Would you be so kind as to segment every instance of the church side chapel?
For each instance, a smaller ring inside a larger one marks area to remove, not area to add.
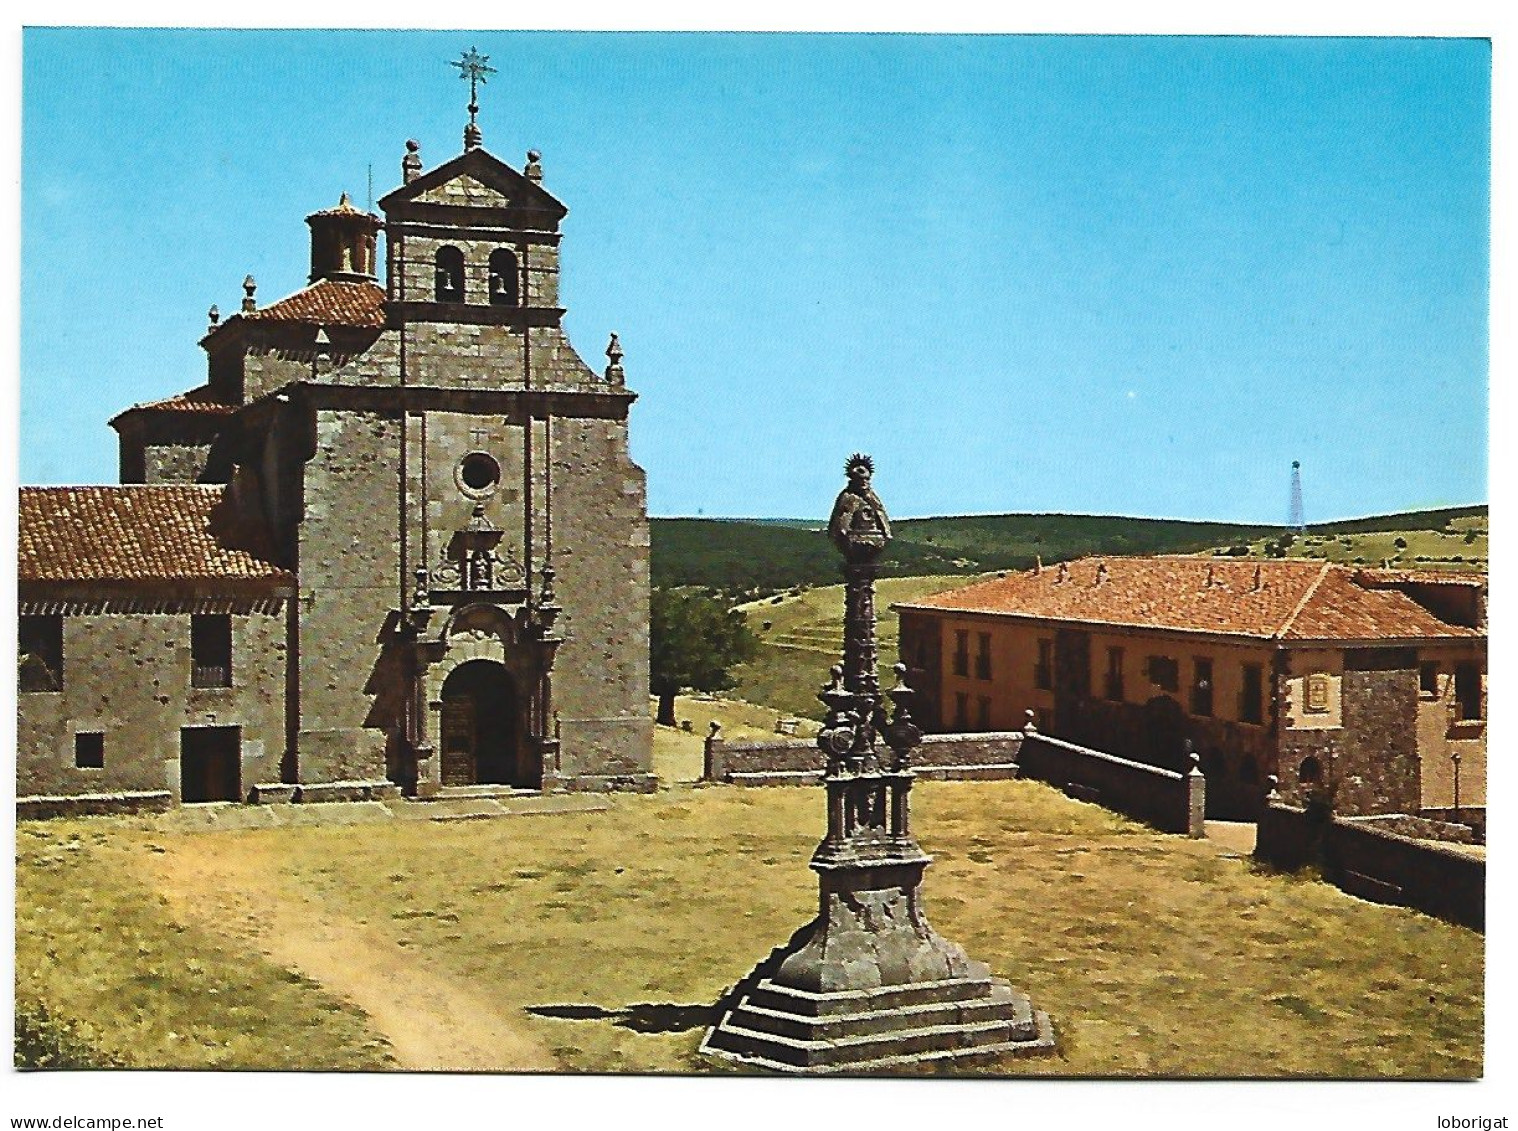
[[[628,456],[629,391],[615,334],[602,372],[592,371],[565,337],[559,300],[560,226],[568,209],[547,190],[536,150],[519,171],[483,148],[476,91],[493,69],[473,50],[455,64],[472,87],[463,153],[427,171],[416,142],[406,143],[399,187],[377,201],[381,216],[357,209],[344,194],[335,207],[310,215],[310,281],[302,290],[265,306],[250,276],[236,313],[208,312],[206,382],[186,392],[130,407],[110,421],[119,436],[121,485],[20,489],[18,795],[167,792],[181,802],[332,796],[430,795],[480,787],[550,790],[653,789],[648,702],[648,537],[644,473]]]

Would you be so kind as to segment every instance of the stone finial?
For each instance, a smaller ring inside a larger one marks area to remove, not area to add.
[[[625,372],[622,365],[623,351],[617,334],[612,332],[605,353],[609,360],[605,373],[606,380],[610,383],[619,385],[625,382]]]
[[[1035,564],[1033,572],[1035,576],[1040,576],[1043,571],[1043,567],[1041,555],[1035,555]]]
[[[412,608],[424,608],[430,604],[430,591],[429,570],[424,567],[420,567],[415,570],[415,584],[412,596]]]
[[[1208,565],[1205,583],[1205,588],[1211,588],[1216,586],[1216,576],[1214,564],[1210,563]]]
[[[1275,775],[1268,775],[1266,778],[1267,792],[1266,797],[1267,801],[1280,801],[1279,784],[1279,778]]]
[[[253,276],[250,274],[245,277],[243,284],[244,295],[241,305],[242,312],[252,312],[257,309],[255,295],[257,285]]]
[[[722,724],[716,720],[712,720],[709,724],[709,731],[708,738],[711,740],[719,740],[721,736]]]
[[[1056,577],[1056,583],[1062,583],[1068,581],[1069,575],[1068,564],[1062,560],[1058,565]]]
[[[209,325],[212,329],[219,324],[220,318],[219,308],[213,304],[209,309],[207,313]]]
[[[1201,776],[1202,772],[1200,766],[1200,755],[1193,747],[1191,740],[1187,739],[1185,743],[1185,748],[1189,766],[1188,765],[1189,774],[1195,776]]]
[[[1258,562],[1255,566],[1253,577],[1253,590],[1257,592],[1261,590],[1263,586],[1262,566]]]
[[[420,143],[413,139],[408,139],[405,144],[406,152],[402,162],[402,176],[404,184],[409,184],[422,174],[422,161],[419,154]]]
[[[1036,716],[1036,711],[1031,708],[1025,710],[1024,734],[1037,733]]]
[[[1096,572],[1094,584],[1099,586],[1108,580],[1108,568],[1105,562],[1100,562]]]
[[[524,176],[535,183],[541,183],[543,176],[541,164],[541,152],[535,149],[530,149],[527,153],[527,163],[524,169]]]

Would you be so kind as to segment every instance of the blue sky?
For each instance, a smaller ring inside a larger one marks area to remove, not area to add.
[[[303,285],[307,266],[305,215],[349,192],[359,201],[395,187],[405,138],[418,138],[428,168],[459,152],[468,90],[446,62],[473,44],[500,69],[481,94],[485,147],[512,163],[541,148],[547,187],[566,203],[563,296],[571,338],[594,366],[610,329],[622,334],[634,407],[633,454],[648,469],[651,514],[818,516],[829,506],[849,451],[871,451],[885,501],[897,515],[1009,511],[1072,511],[1276,522],[1285,519],[1291,459],[1301,459],[1308,520],[1486,500],[1490,48],[1480,40],[380,32],[29,30],[23,69],[21,482],[113,482],[115,410],[200,384],[206,307],[234,310],[247,272],[269,302]]]

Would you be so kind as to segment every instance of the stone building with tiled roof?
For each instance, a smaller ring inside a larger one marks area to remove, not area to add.
[[[1361,568],[1309,561],[1162,556],[1082,560],[1007,574],[896,607],[900,617],[900,648],[931,724],[947,730],[1016,728],[1030,709],[1041,726],[1057,736],[1144,761],[1181,769],[1188,738],[1201,756],[1212,816],[1249,816],[1257,811],[1271,775],[1289,800],[1329,792],[1340,811],[1351,813],[1417,812],[1453,808],[1457,774],[1462,806],[1485,804],[1486,574]]]
[[[309,285],[265,306],[250,276],[237,312],[208,315],[206,380],[185,392],[134,405],[116,415],[122,486],[21,489],[18,793],[59,795],[166,790],[183,801],[231,800],[343,783],[429,795],[456,787],[548,789],[651,787],[647,671],[648,540],[643,473],[627,454],[628,391],[614,335],[604,372],[591,371],[565,337],[558,291],[560,224],[568,210],[545,189],[535,152],[520,172],[485,151],[473,126],[462,154],[427,172],[408,142],[400,185],[369,214],[347,200],[311,215]]]

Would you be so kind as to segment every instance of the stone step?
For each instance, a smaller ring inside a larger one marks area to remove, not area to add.
[[[1016,992],[1001,979],[957,978],[899,986],[889,986],[837,992],[814,992],[775,983],[766,969],[751,987],[746,987],[748,996],[763,1007],[795,1015],[823,1016],[864,1012],[954,1001],[966,1002],[990,997],[994,987],[1003,987],[1007,993]],[[766,963],[789,956],[789,949],[779,947]]]
[[[771,1061],[794,1069],[820,1067],[857,1067],[885,1059],[913,1058],[936,1053],[964,1054],[993,1045],[1033,1044],[1039,1040],[1037,1023],[1025,1030],[1008,1020],[994,1019],[962,1024],[946,1024],[829,1039],[802,1039],[750,1029],[734,1022],[729,1014],[711,1033],[706,1044],[712,1049]]]
[[[491,799],[542,796],[542,791],[515,787],[504,784],[480,784],[476,785],[464,785],[442,786],[429,796],[420,796],[410,799],[419,803],[425,803],[434,801]]]
[[[729,1023],[745,1029],[808,1041],[835,1042],[846,1037],[865,1036],[948,1026],[964,1027],[986,1022],[1010,1025],[1018,1037],[1027,1038],[1034,1035],[1034,1012],[1027,997],[1007,988],[993,996],[969,1001],[948,1001],[822,1017],[805,1017],[760,1006],[748,999],[742,1000],[729,1015]]]
[[[1056,1049],[1052,1024],[1045,1013],[1035,1013],[1037,1035],[1031,1040],[1013,1040],[989,1043],[966,1048],[951,1047],[906,1054],[896,1054],[845,1063],[806,1066],[808,1074],[837,1074],[886,1075],[917,1065],[950,1059],[965,1065],[988,1063],[1002,1057],[1018,1057],[1048,1055]],[[706,1043],[701,1050],[753,1068],[784,1073],[796,1073],[801,1066],[754,1051],[737,1054]]]

